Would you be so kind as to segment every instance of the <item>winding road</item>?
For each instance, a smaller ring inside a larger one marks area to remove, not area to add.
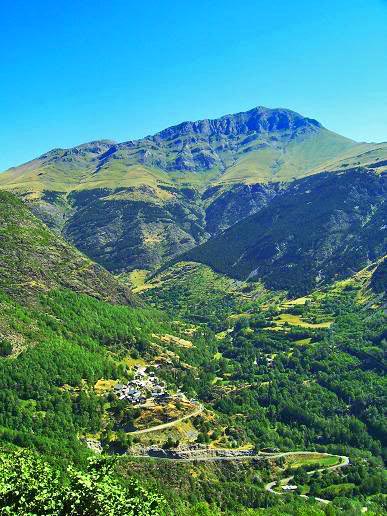
[[[326,453],[320,454],[324,456],[331,456],[340,458],[340,463],[334,465],[316,469],[311,471],[307,471],[307,475],[311,475],[317,472],[330,471],[342,468],[349,465],[349,458],[346,456],[334,455]],[[290,481],[295,477],[291,476],[279,481],[273,481],[265,485],[265,490],[273,494],[280,495],[284,495],[284,492],[275,491],[274,488],[280,482],[282,486],[288,485]],[[287,453],[277,454],[277,457],[299,454],[307,454],[311,452],[285,452]],[[316,500],[320,502],[325,504],[329,504],[331,500],[328,500],[316,497],[312,497]],[[310,498],[309,496],[305,495],[297,495],[303,498]]]
[[[234,461],[266,457],[267,458],[277,459],[283,457],[299,455],[309,455],[314,452],[307,451],[279,452],[278,453],[264,452],[260,451],[254,454],[226,455],[200,456],[196,456],[180,458],[149,456],[151,458],[161,460],[168,460],[176,462],[211,461]],[[201,404],[195,411],[175,420],[148,428],[131,432],[130,435],[138,435],[163,430],[174,426],[183,421],[199,415],[205,409]],[[327,453],[319,453],[320,456],[332,457],[336,457],[340,459],[339,463],[334,465],[316,469],[307,472],[307,475],[311,475],[317,472],[330,471],[342,468],[349,465],[349,458],[346,456],[335,455]],[[291,480],[295,477],[291,476],[284,479],[274,481],[267,483],[264,487],[266,491],[280,496],[286,493],[273,490],[280,482],[282,486],[288,485]],[[314,497],[318,501],[325,504],[329,504],[330,500]],[[144,455],[130,455],[134,458],[144,458]],[[306,499],[311,497],[299,494],[298,496]]]
[[[251,460],[259,458],[266,458],[277,459],[281,457],[303,455],[309,455],[317,452],[307,451],[279,452],[277,453],[261,452],[253,453],[249,454],[243,453],[231,455],[228,454],[210,455],[205,456],[206,450],[199,450],[200,455],[195,455],[194,453],[189,457],[174,457],[151,455],[128,455],[129,457],[136,458],[149,458],[157,460],[166,460],[176,462],[188,462],[205,461],[209,462],[214,461],[230,461]],[[341,468],[349,464],[349,458],[345,456],[339,456],[326,453],[318,453],[322,456],[332,456],[341,458],[341,463],[307,472],[307,474],[312,474],[317,471],[331,470]],[[265,485],[266,491],[271,491],[275,494],[283,494],[272,490],[278,481],[274,481]],[[281,481],[285,480],[290,481],[293,477],[293,476]],[[224,450],[216,450],[220,452]],[[175,420],[172,424],[177,422]]]

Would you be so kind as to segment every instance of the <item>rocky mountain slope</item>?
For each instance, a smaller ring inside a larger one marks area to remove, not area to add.
[[[387,216],[386,198],[387,194],[387,175],[374,173],[363,168],[357,168],[343,173],[331,174],[325,173],[295,181],[271,202],[268,207],[234,225],[223,233],[185,254],[184,259],[205,263],[219,271],[240,279],[262,279],[268,288],[289,290],[293,294],[301,294],[327,283],[351,275],[387,252],[387,227],[385,223]]]

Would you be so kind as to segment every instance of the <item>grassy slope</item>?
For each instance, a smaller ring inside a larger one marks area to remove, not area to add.
[[[235,164],[225,171],[218,181],[222,182],[245,182],[249,183],[275,181],[287,181],[308,175],[318,166],[325,170],[324,163],[329,160],[354,146],[353,142],[325,129],[321,129],[320,131],[308,137],[295,139],[283,148],[265,148],[261,150],[253,151],[239,157]]]
[[[118,161],[101,168],[96,175],[95,170],[98,163],[86,157],[82,160],[78,160],[73,164],[63,163],[46,163],[40,160],[33,162],[28,166],[24,166],[22,172],[17,168],[0,175],[0,187],[24,193],[35,193],[39,195],[45,190],[57,192],[65,192],[107,188],[114,190],[118,187],[126,187],[144,185],[144,184],[154,186],[159,183],[171,183],[165,173],[137,164],[128,164]]]
[[[380,173],[387,170],[387,143],[360,143],[355,146],[338,155],[335,159],[327,161],[313,169],[313,173],[317,173],[326,170],[346,170],[358,166],[362,166],[372,168],[376,170]]]

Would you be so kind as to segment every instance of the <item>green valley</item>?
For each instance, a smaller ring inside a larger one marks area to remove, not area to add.
[[[0,516],[386,516],[387,510],[387,0],[263,1],[80,1],[19,0],[1,3],[0,158]]]
[[[385,144],[359,144],[329,131],[316,121],[287,110],[256,109],[218,119],[184,123],[141,140],[119,144],[104,140],[66,150],[56,149],[27,164],[0,175],[0,514],[18,515],[39,514],[221,516],[296,515],[383,514],[386,510],[386,379],[386,203]]]

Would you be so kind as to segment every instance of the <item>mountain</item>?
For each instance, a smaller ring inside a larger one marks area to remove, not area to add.
[[[91,259],[112,272],[119,273],[139,269],[153,271],[183,253],[204,243],[236,223],[270,205],[278,196],[282,199],[294,180],[305,178],[305,185],[317,175],[329,170],[333,175],[360,166],[381,175],[387,168],[387,144],[357,143],[327,130],[318,122],[289,110],[258,107],[246,112],[229,115],[217,119],[183,123],[137,141],[118,143],[107,140],[96,141],[69,149],[55,149],[30,162],[0,174],[0,189],[11,190],[24,200],[39,218]],[[244,267],[243,274],[250,273],[254,267],[249,270]],[[370,193],[369,202],[374,203]]]
[[[387,174],[376,174],[363,167],[335,174],[323,173],[292,182],[283,192],[276,196],[266,208],[234,225],[224,232],[185,254],[182,259],[204,263],[219,271],[239,279],[261,279],[268,288],[288,290],[292,294],[302,294],[335,280],[351,275],[387,252],[387,208],[386,204],[387,188]]]
[[[209,171],[211,177],[222,176],[222,181],[249,180],[253,182],[291,179],[307,173],[317,166],[356,146],[355,142],[325,129],[319,122],[286,109],[272,109],[258,107],[249,111],[225,116],[218,119],[193,122],[185,122],[139,140],[117,143],[107,140],[95,141],[69,149],[55,149],[24,165],[10,170],[3,182],[22,189],[65,191],[73,189],[92,189],[99,187],[136,186],[140,180],[152,184],[174,182],[180,178],[184,182],[191,179],[185,172],[202,173]]]
[[[96,298],[124,304],[131,304],[135,302],[135,296],[113,276],[98,265],[92,262],[60,237],[50,230],[36,217],[29,210],[21,201],[12,194],[7,192],[0,192],[0,289],[13,297],[23,301],[29,298],[33,299],[41,292],[47,292],[54,289],[66,288],[78,293],[87,294]]]
[[[222,117],[218,119],[183,123],[137,141],[117,143],[107,140],[96,141],[69,149],[55,149],[26,164],[12,169],[0,175],[0,188],[13,191],[27,202],[36,215],[92,259],[115,273],[138,268],[153,270],[173,257],[194,247],[238,221],[267,205],[276,194],[295,178],[312,174],[326,162],[333,163],[346,153],[355,154],[359,144],[325,129],[320,123],[285,109],[270,109],[259,107],[246,112]]]

